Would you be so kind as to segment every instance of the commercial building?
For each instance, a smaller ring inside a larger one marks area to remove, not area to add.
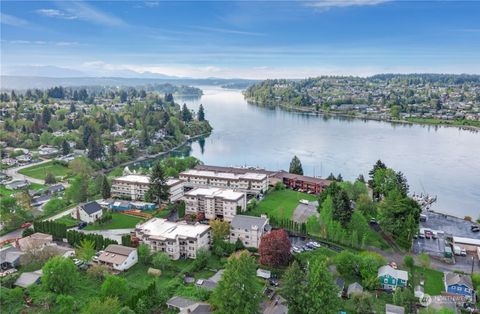
[[[137,249],[120,245],[111,244],[105,248],[104,252],[102,252],[98,258],[98,262],[101,264],[107,265],[109,268],[121,271],[127,270],[138,262],[138,256]]]
[[[266,215],[262,215],[261,217],[257,217],[244,215],[237,215],[232,219],[231,223],[230,242],[235,243],[239,238],[245,246],[248,247],[258,248],[260,244],[262,236],[270,231],[271,227],[268,223],[269,221]]]
[[[134,175],[133,174],[112,179],[112,183],[111,192],[113,197],[126,198],[134,200],[143,200],[145,196],[145,193],[149,190],[150,180],[149,176],[141,175]],[[179,199],[183,196],[183,182],[180,180],[172,178],[169,178],[166,183],[170,189],[170,197],[169,201],[173,202]]]
[[[199,249],[210,249],[211,229],[209,225],[201,224],[189,224],[185,222],[170,222],[165,219],[158,218],[154,218],[138,226],[135,230],[136,236],[140,242],[147,244],[153,252],[164,252],[168,254],[171,259],[176,260],[183,258],[190,258],[195,259]]]
[[[185,186],[190,188],[197,187],[216,187],[220,188],[231,189],[249,194],[262,194],[266,192],[268,188],[268,177],[266,174],[253,172],[237,173],[219,171],[209,170],[203,170],[191,169],[180,173],[179,178],[185,182]]]
[[[246,193],[236,192],[230,189],[214,188],[197,188],[185,193],[183,199],[185,200],[186,206],[185,213],[194,215],[199,212],[204,213],[206,219],[212,219],[219,218],[227,221],[231,221],[238,211],[243,212],[246,210]]]
[[[307,176],[294,174],[289,173],[284,171],[280,171],[273,175],[270,180],[272,185],[275,185],[275,183],[279,182],[283,183],[286,187],[304,192],[315,194],[321,193],[331,182],[331,181],[314,177]]]

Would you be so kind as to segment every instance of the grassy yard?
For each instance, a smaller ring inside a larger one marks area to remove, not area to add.
[[[29,187],[25,189],[11,190],[7,189],[4,185],[0,185],[0,197],[5,197],[10,196],[16,193],[27,190],[31,189],[34,190],[39,190],[44,188],[45,186],[40,184],[32,183]]]
[[[102,225],[94,224],[89,225],[84,228],[84,230],[100,230],[117,229],[121,229],[134,228],[138,222],[144,221],[141,217],[136,217],[114,212],[112,214],[113,217],[111,221],[107,223]]]
[[[80,221],[73,218],[68,214],[56,220],[56,222],[62,223],[66,225],[67,227],[68,228],[73,227],[79,224]]]
[[[64,177],[68,175],[68,167],[50,160],[49,162],[38,165],[36,165],[19,170],[19,173],[34,178],[44,180],[48,173],[52,173],[56,177]]]
[[[443,272],[438,271],[433,269],[420,267],[416,266],[415,269],[415,284],[419,284],[420,280],[424,280],[425,284],[424,285],[425,293],[432,295],[438,295],[445,290],[443,280]]]
[[[305,199],[311,201],[317,200],[316,196],[287,189],[281,190],[273,191],[269,192],[263,200],[259,202],[257,206],[252,210],[247,213],[248,215],[259,216],[265,213],[270,216],[274,216],[280,219],[290,219],[295,209],[298,205],[300,200]]]

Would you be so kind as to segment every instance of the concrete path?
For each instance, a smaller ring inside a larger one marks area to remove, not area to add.
[[[19,180],[26,180],[32,183],[35,183],[43,185],[45,184],[45,181],[43,180],[30,177],[24,175],[19,173],[18,171],[22,169],[46,163],[52,160],[53,159],[48,159],[42,161],[21,166],[7,169],[5,172],[8,176],[12,177],[12,181]]]

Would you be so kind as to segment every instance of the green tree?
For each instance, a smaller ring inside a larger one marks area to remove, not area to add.
[[[322,313],[337,313],[340,308],[340,302],[337,295],[338,289],[334,282],[331,274],[328,270],[324,262],[320,260],[314,260],[310,262],[308,269],[307,282],[307,286],[304,292],[303,313],[313,314]]]
[[[209,224],[212,230],[212,235],[213,243],[216,243],[220,241],[224,241],[229,234],[230,232],[230,225],[227,221],[223,221],[219,219],[209,220]]]
[[[117,298],[108,297],[103,299],[97,298],[92,299],[86,306],[83,310],[81,314],[116,314],[120,311],[121,305]]]
[[[45,184],[54,184],[56,183],[56,179],[54,175],[50,172],[46,174],[45,179]]]
[[[100,185],[101,194],[103,199],[107,199],[111,197],[111,190],[110,185],[106,176],[104,175],[102,175],[100,179],[101,184]]]
[[[346,227],[351,220],[353,212],[353,209],[350,203],[350,200],[346,191],[342,189],[333,199],[333,213],[332,218],[340,222],[344,228]]]
[[[430,265],[430,256],[426,253],[422,253],[418,256],[421,265],[424,269],[429,267]]]
[[[400,118],[401,106],[397,105],[395,105],[390,108],[390,116],[395,119],[399,119]]]
[[[152,262],[153,266],[158,269],[165,270],[170,268],[172,264],[172,262],[167,254],[163,252],[158,252],[154,254],[153,253]]]
[[[368,292],[364,292],[360,294],[353,294],[352,299],[354,305],[355,303],[355,313],[362,314],[370,314],[375,313],[375,309],[374,306],[375,302],[372,295]]]
[[[303,307],[302,303],[302,299],[305,287],[303,283],[305,279],[305,275],[296,260],[289,267],[285,273],[283,277],[284,282],[284,286],[282,289],[282,293],[286,300],[287,300],[289,313],[295,314],[298,313],[302,313]]]
[[[301,162],[297,156],[295,155],[292,159],[291,164],[290,162],[289,172],[293,174],[303,175],[303,168]]]
[[[150,247],[146,244],[143,243],[139,245],[137,250],[138,252],[139,261],[145,265],[149,264],[151,261],[151,252]]]
[[[61,256],[57,256],[52,258],[44,265],[42,269],[43,273],[42,282],[45,287],[49,290],[53,292],[63,294],[71,292],[75,284],[78,275],[76,267],[72,260],[65,258]]]
[[[233,257],[229,260],[221,279],[212,294],[212,302],[217,308],[220,313],[229,314],[248,314],[258,312],[259,307],[259,303],[261,299],[261,288],[258,283],[256,277],[256,264],[254,259],[244,252],[237,257]]]
[[[63,314],[67,314],[74,313],[75,311],[75,299],[73,296],[60,294],[56,298],[55,303],[56,301],[57,308],[56,313]]]
[[[95,242],[87,239],[82,239],[76,249],[76,254],[81,260],[89,262],[95,254],[96,253],[95,246]]]
[[[187,108],[186,104],[184,103],[182,107],[181,116],[183,121],[186,122],[190,122],[192,119],[192,115],[191,111]]]
[[[199,109],[197,115],[198,122],[199,121],[204,121],[205,119],[205,117],[204,108],[202,104],[200,104]]]
[[[150,184],[149,189],[145,195],[146,200],[151,202],[155,202],[159,204],[163,201],[168,201],[169,197],[169,188],[166,183],[166,179],[163,168],[160,162],[158,162],[153,166],[150,178]]]
[[[84,176],[76,176],[72,181],[70,186],[66,191],[65,193],[68,199],[72,201],[74,203],[78,203],[85,202],[87,199],[88,181],[86,177]]]
[[[62,143],[62,155],[68,155],[70,153],[71,149],[69,143],[65,140],[63,140]]]
[[[126,279],[113,275],[109,275],[105,280],[101,286],[100,291],[102,296],[105,297],[117,298],[120,300],[125,300],[128,295],[128,288]]]

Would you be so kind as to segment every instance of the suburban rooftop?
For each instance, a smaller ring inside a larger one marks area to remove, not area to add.
[[[244,194],[240,192],[236,192],[230,189],[214,188],[196,188],[184,194],[187,196],[204,196],[208,198],[212,198],[217,197],[226,199],[231,200],[237,200],[244,196]]]
[[[137,226],[137,230],[139,230],[152,238],[157,239],[175,239],[178,237],[189,237],[194,238],[210,229],[209,225],[200,224],[198,223],[194,225],[188,224],[185,222],[177,222],[179,223],[170,222],[165,219],[158,218],[154,218],[142,224]]]

